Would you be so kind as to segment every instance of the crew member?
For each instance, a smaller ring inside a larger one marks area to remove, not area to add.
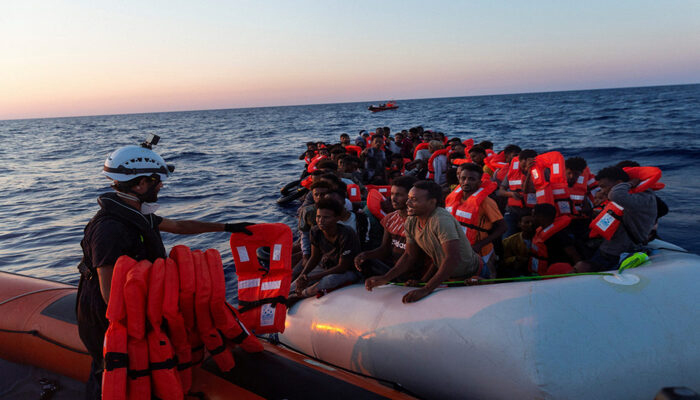
[[[116,191],[105,193],[98,197],[99,210],[86,226],[81,244],[83,255],[79,268],[81,274],[77,298],[77,318],[80,337],[92,357],[91,371],[86,389],[86,399],[101,399],[101,377],[104,365],[103,354],[104,335],[109,324],[105,314],[110,295],[112,273],[116,261],[121,255],[126,255],[138,261],[146,259],[152,262],[167,255],[160,235],[160,231],[183,234],[192,234],[221,231],[251,233],[246,227],[251,223],[230,224],[168,219],[155,215],[159,191],[163,186],[162,181],[172,174],[174,167],[168,165],[151,147],[159,138],[155,135],[140,146],[125,146],[115,151],[106,159],[102,173],[112,181],[112,188]]]

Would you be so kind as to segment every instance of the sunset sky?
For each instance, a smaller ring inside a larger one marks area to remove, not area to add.
[[[190,1],[101,1],[97,0],[50,1],[23,0],[0,5],[0,119],[165,111],[361,101],[691,83],[700,83],[700,1],[554,1],[392,1]]]

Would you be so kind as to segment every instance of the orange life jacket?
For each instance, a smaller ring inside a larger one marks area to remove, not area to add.
[[[442,156],[447,156],[448,149],[439,149],[432,153],[432,154],[428,162],[428,171],[429,171],[427,179],[431,179],[431,180],[435,178],[435,174],[434,161],[437,157]]]
[[[345,147],[346,153],[355,155],[358,157],[360,157],[362,150],[363,149],[359,146],[353,145],[346,145]]]
[[[329,158],[327,156],[321,155],[317,155],[312,159],[307,168],[307,172],[310,173],[314,172],[318,169],[316,166],[321,160]]]
[[[624,208],[618,204],[612,201],[608,201],[605,207],[589,225],[590,230],[589,237],[601,236],[607,240],[610,240],[615,232],[621,224],[624,212]]]
[[[497,184],[492,181],[488,180],[482,182],[481,186],[464,201],[462,199],[462,191],[459,185],[448,197],[446,201],[446,210],[450,212],[461,225],[464,232],[471,244],[475,244],[479,232],[487,232],[479,226],[479,209],[484,200],[497,189]]]
[[[240,345],[246,352],[258,352],[263,350],[263,346],[254,335],[252,335],[239,320],[238,314],[232,312],[232,308],[226,301],[226,285],[221,257],[218,251],[214,249],[207,249],[204,254],[209,268],[212,290],[210,309],[213,321],[216,328],[222,334],[225,339],[235,345]]]
[[[291,258],[292,236],[291,230],[286,224],[275,223],[249,226],[252,236],[239,233],[231,234],[230,245],[233,255],[238,277],[238,290],[239,304],[242,322],[257,334],[283,332],[285,327],[286,309],[286,300],[289,294],[291,283]],[[261,247],[269,247],[270,251],[269,267],[261,266],[256,255],[256,250]]]
[[[519,157],[514,157],[511,161],[508,171],[507,176],[510,191],[519,193],[524,199],[516,199],[509,196],[507,203],[508,206],[518,207],[525,208],[523,207],[533,208],[536,203],[536,197],[535,193],[525,193],[523,185],[526,177],[519,169]]]
[[[380,222],[388,214],[383,211],[381,205],[386,199],[384,195],[376,189],[370,189],[368,193],[367,200],[367,206],[371,214],[377,218]]]
[[[203,254],[199,249],[191,252],[196,276],[195,307],[195,319],[197,330],[205,347],[221,371],[225,372],[230,370],[236,365],[232,354],[225,345],[220,333],[215,327],[210,311],[210,306],[212,291],[211,280],[207,261]]]
[[[146,298],[148,287],[148,276],[151,262],[147,260],[141,260],[128,271],[123,291],[127,314],[127,332],[128,336],[127,343],[129,370],[127,384],[127,398],[132,399],[151,399],[151,383],[149,365],[149,357],[148,342],[146,336]]]
[[[169,336],[172,345],[177,359],[177,368],[181,384],[182,390],[185,393],[189,392],[192,380],[191,375],[191,368],[192,354],[184,319],[179,309],[179,278],[178,267],[173,259],[167,257],[164,268],[163,309],[163,316],[167,323]]]
[[[429,148],[429,143],[419,143],[414,150],[413,157],[414,161],[416,158],[417,152],[420,150]]]
[[[531,273],[536,273],[540,275],[547,275],[548,266],[550,265],[547,249],[545,242],[555,234],[568,226],[571,221],[571,217],[567,215],[562,215],[555,218],[554,222],[550,225],[544,228],[538,227],[532,241],[531,250],[531,256],[529,262],[529,269]]]
[[[509,164],[505,162],[506,155],[502,150],[500,153],[487,156],[484,160],[485,165],[489,167],[495,173],[500,170],[505,170],[503,177],[505,177],[505,173],[507,173],[507,168]]]
[[[662,171],[656,167],[627,167],[623,170],[629,175],[630,179],[638,179],[642,181],[635,187],[630,190],[630,193],[640,193],[648,189],[659,190],[664,189],[665,184],[658,182],[662,176]]]
[[[183,245],[176,245],[171,250],[169,255],[176,263],[178,267],[179,279],[179,308],[183,317],[189,343],[191,350],[191,365],[194,366],[202,362],[204,355],[204,351],[203,343],[197,331],[195,320],[195,308],[194,308],[196,285],[196,277],[194,263],[190,249]]]
[[[468,139],[462,142],[465,147],[465,155],[474,145],[474,140],[472,139]]]
[[[471,158],[467,155],[466,154],[466,158],[454,159],[452,159],[451,164],[455,166],[458,166],[465,163],[470,163],[472,162]]]
[[[358,202],[362,200],[361,195],[360,189],[359,185],[355,184],[348,184],[346,189],[348,198],[351,202]]]
[[[491,149],[485,149],[486,154],[487,152],[487,157],[490,156],[494,156],[496,153]]]
[[[109,302],[107,306],[106,316],[109,321],[109,326],[106,332],[103,349],[103,353],[105,364],[102,379],[102,399],[107,400],[126,400],[128,358],[127,347],[127,318],[123,288],[128,272],[137,262],[128,256],[122,256],[117,259],[113,271]]]
[[[151,327],[147,334],[149,363],[152,385],[152,394],[159,399],[168,400],[182,399],[184,395],[179,376],[175,367],[177,365],[173,348],[169,338],[162,329],[166,259],[160,258],[154,261],[150,269],[149,282],[147,296],[147,307],[146,314]],[[170,258],[166,262],[173,263]]]

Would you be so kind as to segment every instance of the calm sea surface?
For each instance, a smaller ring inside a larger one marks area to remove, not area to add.
[[[371,114],[365,109],[370,103],[359,103],[66,118],[0,121],[0,269],[76,284],[76,266],[81,256],[80,241],[84,226],[97,210],[96,196],[109,190],[108,181],[100,173],[105,157],[119,146],[141,143],[149,132],[161,135],[161,143],[154,149],[177,168],[161,192],[159,215],[171,218],[221,221],[283,222],[294,226],[295,206],[281,207],[275,204],[281,186],[297,178],[304,164],[298,160],[307,140],[337,141],[339,134],[346,132],[354,138],[360,129],[373,130],[378,126],[390,126],[393,132],[418,125],[464,139],[492,140],[497,151],[511,143],[540,151],[559,150],[566,156],[584,156],[593,172],[627,158],[663,169],[665,189],[658,193],[672,209],[660,222],[659,236],[698,254],[700,248],[700,85],[675,86],[399,101],[400,110]],[[163,233],[167,248],[180,243],[195,248],[217,248],[222,254],[229,279],[236,279],[226,233],[180,236]]]

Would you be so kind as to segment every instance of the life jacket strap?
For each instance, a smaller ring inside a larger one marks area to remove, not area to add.
[[[143,377],[150,376],[150,369],[145,369],[143,370],[129,370],[128,373],[129,378],[133,379],[137,379]]]
[[[175,358],[171,358],[161,362],[153,363],[149,363],[149,368],[152,372],[154,370],[167,369],[174,369],[177,364]]]
[[[214,348],[216,349],[208,350],[208,352],[213,356],[222,353],[226,348],[226,346],[222,344],[221,346]]]
[[[491,231],[475,225],[460,221],[458,221],[461,225],[471,229],[477,230],[478,231],[487,233]]]
[[[226,337],[226,339],[231,341],[235,343],[236,344],[240,344],[249,336],[247,332],[244,330],[242,330],[241,333],[236,336],[232,338]]]
[[[269,304],[273,305],[282,304],[286,305],[287,298],[283,296],[279,296],[275,297],[267,298],[250,302],[248,301],[239,301],[239,307],[238,312],[243,313],[249,311],[257,307],[259,307],[265,304]]]
[[[105,365],[105,371],[111,371],[118,368],[128,368],[128,354],[126,353],[111,352],[107,352],[104,357]]]

